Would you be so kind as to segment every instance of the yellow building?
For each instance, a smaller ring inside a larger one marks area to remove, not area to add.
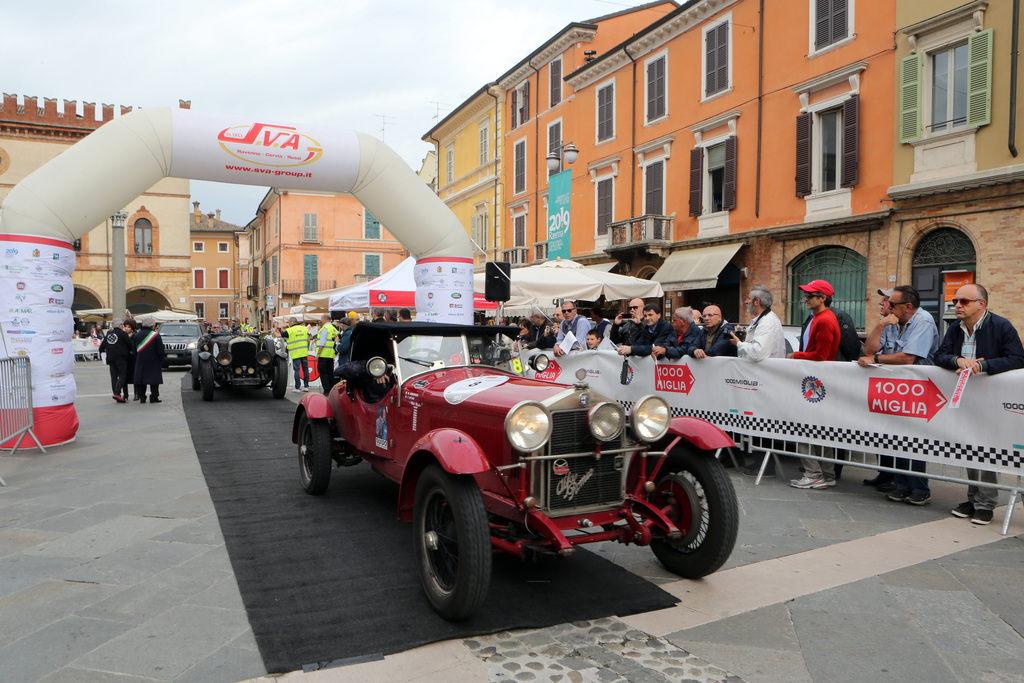
[[[209,322],[245,321],[249,309],[240,310],[240,303],[246,290],[240,278],[239,260],[238,235],[243,228],[220,220],[220,210],[204,216],[200,211],[199,203],[195,200],[190,220],[191,252],[191,276],[190,309],[202,320]]]

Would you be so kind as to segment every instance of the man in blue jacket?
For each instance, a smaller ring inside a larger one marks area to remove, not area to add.
[[[936,365],[958,372],[970,368],[973,374],[984,373],[991,375],[1024,367],[1024,347],[1016,330],[1008,320],[987,310],[988,296],[987,289],[978,283],[961,286],[954,298],[956,316],[960,322],[949,327],[935,354]],[[968,486],[968,501],[962,503],[951,511],[954,516],[971,519],[972,523],[983,525],[991,523],[998,493],[994,487],[981,485],[998,483],[996,472],[967,469],[968,478],[980,484]]]
[[[734,329],[733,325],[724,321],[720,307],[716,305],[707,305],[703,311],[704,329],[705,337],[701,346],[692,353],[693,357],[700,359],[710,356],[737,356],[737,347],[732,344],[730,340]]]
[[[656,304],[647,304],[643,310],[643,322],[638,339],[635,344],[619,346],[617,351],[619,355],[646,356],[651,354],[655,346],[664,348],[669,345],[674,332],[673,327],[662,318],[660,307]]]

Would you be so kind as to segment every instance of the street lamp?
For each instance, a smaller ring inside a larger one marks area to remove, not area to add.
[[[128,212],[122,209],[111,216],[112,227],[111,238],[111,253],[112,257],[111,266],[111,306],[113,318],[124,318],[126,309],[125,242],[124,231]]]
[[[562,170],[562,158],[570,165],[575,162],[578,156],[578,150],[571,141],[565,145],[561,145],[557,151],[551,151],[546,158],[547,168],[550,173],[556,173]]]

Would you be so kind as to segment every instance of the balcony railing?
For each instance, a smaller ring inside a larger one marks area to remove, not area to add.
[[[337,280],[317,280],[295,279],[281,279],[281,290],[282,294],[301,294],[330,289],[337,287]]]
[[[381,276],[378,274],[369,274],[356,274],[352,277],[355,284],[362,284],[371,281]]]
[[[538,242],[534,244],[534,263],[544,262],[544,261],[548,260],[548,241]]]
[[[524,265],[528,263],[529,251],[529,247],[515,247],[515,248],[502,251],[503,260],[508,262],[512,265]]]
[[[674,218],[670,216],[654,215],[648,215],[611,223],[612,235],[611,248],[622,247],[655,242],[670,242]]]

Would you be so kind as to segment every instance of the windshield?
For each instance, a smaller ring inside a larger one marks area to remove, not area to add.
[[[464,337],[454,336],[413,335],[398,342],[398,355],[399,371],[403,381],[408,377],[428,371],[454,366],[481,365],[496,367],[506,371],[521,374],[522,365],[517,354],[513,353],[509,340],[502,335],[492,334],[471,334]]]
[[[201,334],[199,330],[198,325],[194,324],[172,323],[165,323],[159,327],[159,331],[162,336],[181,336],[198,338]]]

